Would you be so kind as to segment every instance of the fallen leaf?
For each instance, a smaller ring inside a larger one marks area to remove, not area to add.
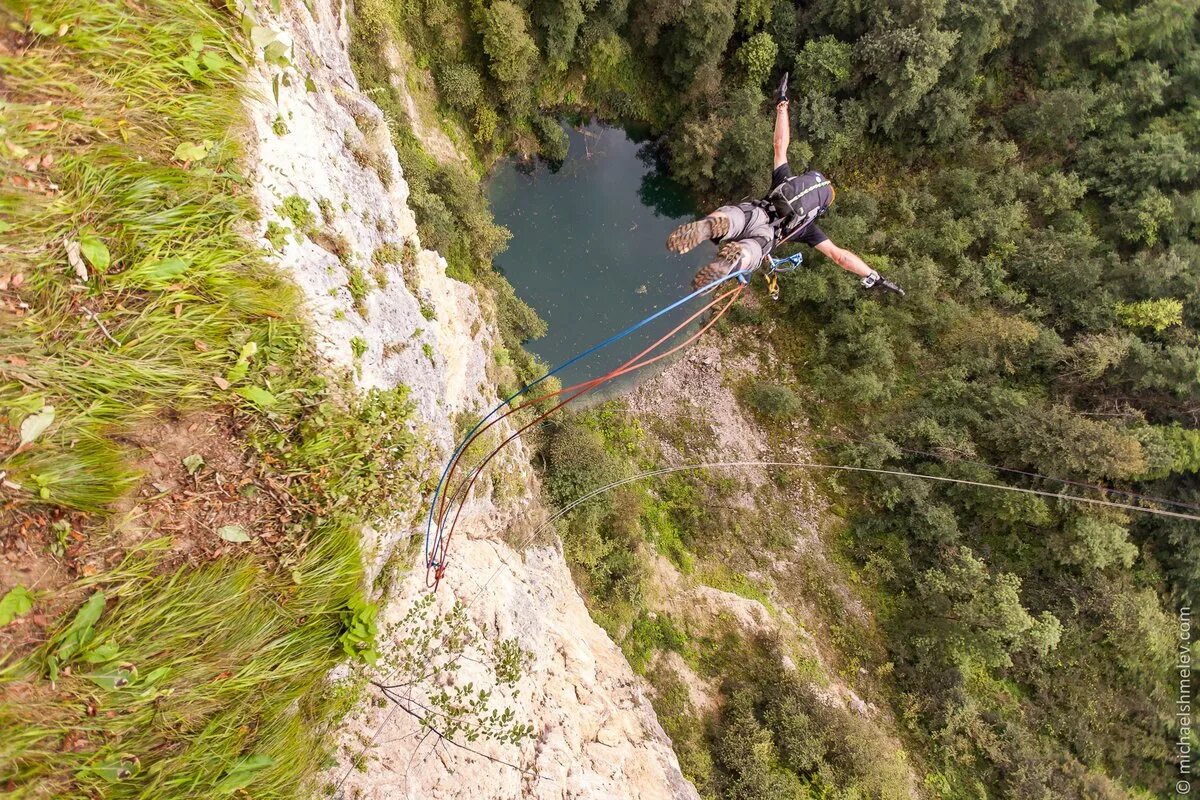
[[[203,457],[198,454],[190,454],[181,460],[189,475],[194,475],[202,468],[205,463]]]
[[[55,419],[55,410],[53,406],[44,406],[40,411],[29,415],[22,421],[20,428],[20,447],[32,443],[48,429]]]
[[[25,280],[24,273],[18,272],[12,276],[10,283],[13,289],[17,289],[21,287]]]
[[[194,345],[197,351],[202,352],[209,352],[210,348],[209,345],[201,340],[195,340]]]
[[[215,384],[222,390],[228,390],[232,384],[228,381],[221,377],[217,375],[213,375],[212,377]]]
[[[223,526],[217,530],[218,535],[225,541],[233,543],[245,543],[251,540],[249,535],[241,525],[234,525]]]
[[[69,264],[73,269],[80,281],[86,282],[89,276],[81,254],[81,247],[79,243],[71,240],[64,240],[64,245],[66,249]]]

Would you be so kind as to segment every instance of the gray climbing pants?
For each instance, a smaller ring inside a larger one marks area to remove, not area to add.
[[[773,243],[775,232],[766,211],[759,206],[751,203],[723,206],[717,209],[711,216],[719,215],[729,219],[729,233],[720,239],[719,243],[734,242],[739,246],[741,253],[736,264],[736,269],[745,269],[757,267]]]

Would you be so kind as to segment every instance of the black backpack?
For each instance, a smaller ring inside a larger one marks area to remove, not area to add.
[[[812,171],[787,178],[770,192],[765,199],[772,208],[782,229],[789,232],[798,230],[808,225],[826,212],[834,199],[835,193],[831,183],[821,172]]]

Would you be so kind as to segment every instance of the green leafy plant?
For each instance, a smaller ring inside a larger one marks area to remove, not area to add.
[[[341,614],[343,630],[339,639],[343,650],[347,656],[363,661],[373,666],[377,663],[379,656],[375,643],[377,632],[376,618],[378,613],[378,607],[360,595],[354,595],[350,599],[345,610]]]
[[[15,619],[28,613],[33,609],[34,597],[25,587],[18,585],[8,591],[0,600],[0,627],[8,625]]]

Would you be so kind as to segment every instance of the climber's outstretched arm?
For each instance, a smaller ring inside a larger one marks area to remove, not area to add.
[[[790,138],[790,127],[787,100],[783,100],[776,105],[776,115],[773,140],[774,150],[774,169],[787,163],[787,154]]]
[[[867,277],[872,273],[872,269],[856,254],[849,250],[838,247],[830,239],[816,245],[816,249],[828,257],[845,270],[861,277]]]

